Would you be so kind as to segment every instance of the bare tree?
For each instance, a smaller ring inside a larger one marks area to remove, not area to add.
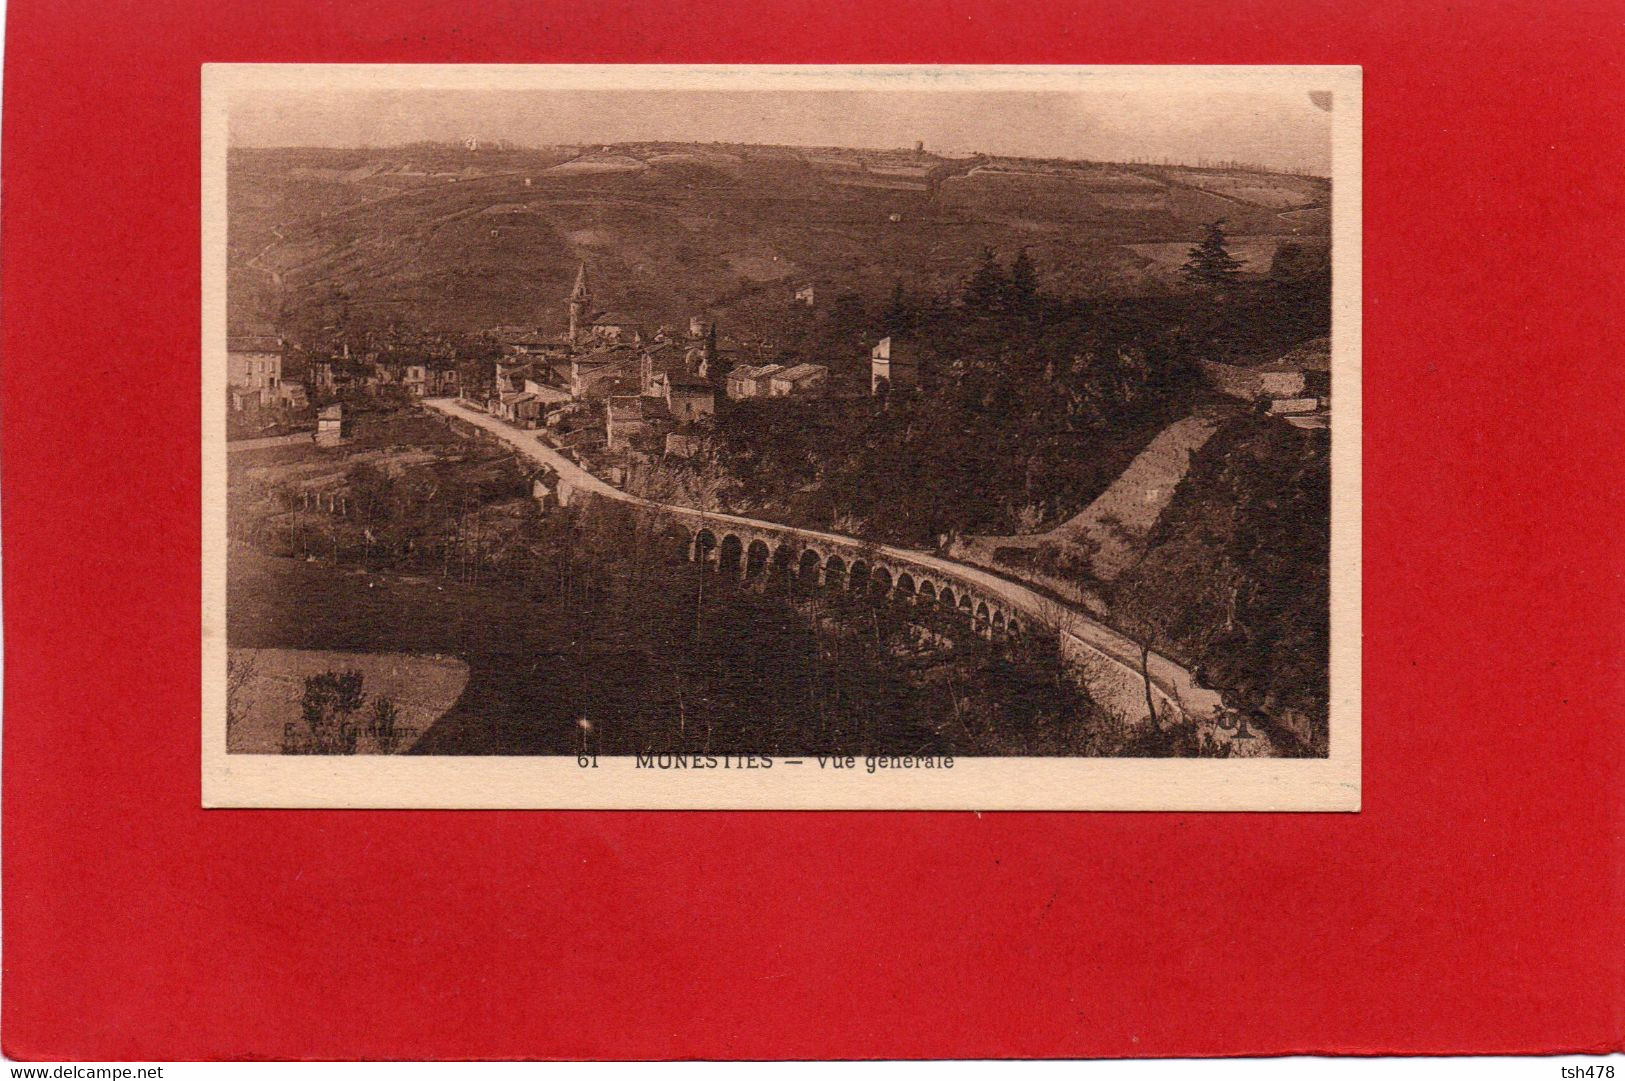
[[[249,705],[249,688],[256,676],[258,667],[257,654],[249,650],[231,650],[228,654],[226,717],[228,744],[236,732],[239,724],[245,718]]]
[[[400,733],[397,727],[398,712],[391,698],[384,696],[374,697],[372,712],[366,727],[366,734],[373,739],[379,751],[386,754],[393,753],[399,741]]]
[[[1156,706],[1154,684],[1150,669],[1150,660],[1163,638],[1163,619],[1137,596],[1119,598],[1113,609],[1113,621],[1117,629],[1135,645],[1138,656],[1138,662],[1149,723],[1160,728],[1161,722]]]

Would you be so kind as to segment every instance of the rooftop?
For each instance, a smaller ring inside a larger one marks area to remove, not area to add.
[[[600,346],[589,351],[575,356],[574,360],[579,363],[590,363],[605,364],[622,362],[633,358],[636,354],[628,346]]]
[[[714,390],[714,386],[710,380],[685,369],[676,369],[666,372],[667,383],[674,388],[703,391],[709,392]]]
[[[538,400],[548,404],[556,404],[573,400],[568,392],[555,388],[534,383],[526,392]]]
[[[254,352],[277,353],[281,352],[281,341],[273,335],[241,335],[228,338],[228,352]]]

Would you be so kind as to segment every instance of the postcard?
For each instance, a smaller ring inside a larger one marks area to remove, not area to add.
[[[211,807],[1127,810],[1359,810],[1361,72],[1341,67],[208,65],[203,70],[203,799]]]

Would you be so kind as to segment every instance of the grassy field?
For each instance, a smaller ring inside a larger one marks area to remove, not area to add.
[[[456,702],[468,680],[468,666],[454,658],[426,655],[267,648],[247,649],[231,649],[231,668],[243,674],[232,705],[235,721],[229,726],[227,747],[229,753],[282,754],[284,728],[287,723],[302,724],[300,705],[306,678],[325,672],[361,672],[366,701],[358,720],[364,721],[375,700],[386,697],[398,710],[396,728],[401,740],[398,750],[405,750]],[[375,741],[364,736],[358,743],[358,753],[384,753]]]

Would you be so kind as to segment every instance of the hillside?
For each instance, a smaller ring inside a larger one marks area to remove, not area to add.
[[[1201,680],[1223,692],[1227,702],[1262,714],[1272,739],[1290,754],[1325,754],[1327,737],[1329,629],[1329,534],[1322,524],[1329,521],[1329,443],[1324,432],[1303,431],[1253,413],[1227,421],[1192,457],[1191,466],[1149,538],[1145,556],[1115,582],[1116,614],[1136,626],[1151,629],[1160,647],[1196,669]]]
[[[827,298],[845,290],[880,296],[897,280],[926,293],[952,287],[983,248],[1028,250],[1048,288],[1066,295],[1132,292],[1168,280],[1202,223],[1222,216],[1249,270],[1266,270],[1281,237],[1324,238],[1329,189],[1324,180],[1268,173],[867,151],[831,148],[641,144],[612,147],[466,151],[446,148],[233,150],[229,162],[231,316],[237,320],[330,322],[337,317],[468,332],[498,325],[562,325],[563,302],[578,260],[589,261],[603,302],[675,324],[697,309],[713,310],[743,336],[771,334],[792,283],[815,282]]]

